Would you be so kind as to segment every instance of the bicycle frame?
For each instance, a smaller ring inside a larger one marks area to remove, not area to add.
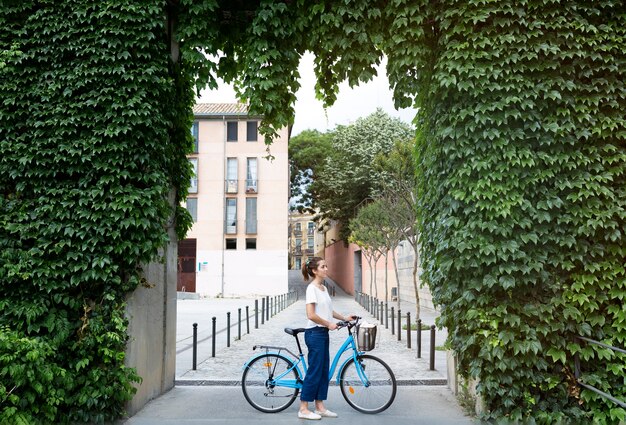
[[[292,357],[293,366],[282,373],[273,378],[271,384],[282,387],[302,389],[302,380],[282,379],[286,376],[295,368],[299,377],[304,377],[308,369],[305,357],[303,353],[296,355],[285,347],[263,346],[256,346],[253,348],[266,348],[265,352],[253,357],[244,365],[244,370],[254,360],[267,354],[273,354],[285,357],[282,351],[289,353]],[[330,382],[337,369],[336,383],[339,384],[341,371],[348,361],[354,359],[358,376],[365,387],[368,387],[370,384],[361,367],[358,361],[358,356],[365,353],[358,350],[354,335],[350,327],[348,329],[349,334],[334,356],[333,361],[329,370],[329,380]],[[342,355],[348,350],[352,350],[352,356],[345,359],[338,369],[337,368]],[[269,349],[276,349],[279,351],[269,351]]]

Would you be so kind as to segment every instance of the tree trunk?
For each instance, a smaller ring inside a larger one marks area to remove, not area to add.
[[[397,264],[395,252],[395,250],[396,249],[392,250],[392,259],[397,285],[397,292],[398,308],[400,308],[400,282]],[[418,316],[416,319],[420,317],[418,312]],[[419,308],[418,307],[418,311],[419,313]]]
[[[421,310],[420,301],[419,290],[417,282],[418,255],[418,247],[416,242],[413,246],[414,250],[414,257],[412,273],[414,290],[415,291],[416,307],[416,320],[420,319]]]
[[[388,252],[390,251],[386,251],[385,256],[384,254],[385,260],[385,286],[384,284],[385,290],[385,302],[388,302]]]

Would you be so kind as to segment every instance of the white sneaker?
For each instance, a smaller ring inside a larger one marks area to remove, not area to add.
[[[301,411],[298,412],[298,417],[299,419],[316,420],[320,420],[322,416],[320,414],[312,412],[305,413]]]
[[[333,418],[337,418],[338,416],[339,415],[327,409],[323,412],[316,410],[315,409],[315,413],[319,415],[320,417]]]

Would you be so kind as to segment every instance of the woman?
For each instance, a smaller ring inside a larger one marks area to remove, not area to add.
[[[319,257],[313,257],[306,262],[301,269],[305,281],[313,278],[307,287],[306,294],[306,302],[307,324],[305,332],[305,342],[308,348],[308,369],[303,384],[301,395],[301,402],[298,417],[302,419],[318,420],[323,417],[336,418],[337,414],[327,409],[324,405],[328,393],[330,356],[329,351],[329,336],[328,331],[337,329],[337,324],[332,319],[345,320],[354,320],[352,315],[346,317],[333,311],[331,298],[323,284],[327,274],[327,266],[325,260]],[[315,401],[315,410],[313,413],[309,408],[309,402]]]

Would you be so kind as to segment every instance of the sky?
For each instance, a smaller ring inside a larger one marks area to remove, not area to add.
[[[336,103],[325,112],[321,102],[315,98],[315,82],[313,54],[307,53],[302,57],[299,68],[301,86],[296,94],[295,117],[292,133],[292,137],[307,129],[314,129],[324,132],[332,129],[339,125],[346,125],[352,123],[361,117],[365,117],[374,112],[377,108],[381,108],[390,115],[398,118],[410,124],[415,115],[416,111],[411,108],[396,110],[393,105],[392,95],[385,72],[384,62],[379,66],[378,75],[371,81],[360,85],[354,88],[350,88],[347,82],[340,84],[340,89]],[[229,103],[237,101],[233,87],[221,82],[218,89],[203,91],[198,101],[204,103]]]

